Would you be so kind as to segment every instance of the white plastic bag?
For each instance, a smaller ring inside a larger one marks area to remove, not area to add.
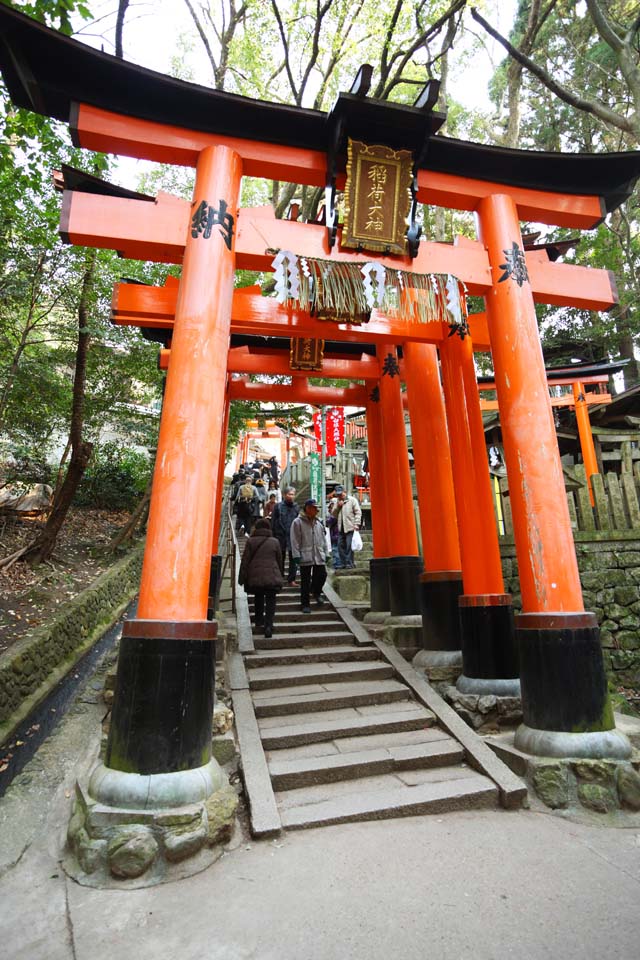
[[[331,555],[332,551],[331,535],[329,530],[325,528],[325,543],[327,555]]]
[[[351,545],[352,551],[357,552],[363,550],[363,543],[362,538],[358,530],[354,530]]]

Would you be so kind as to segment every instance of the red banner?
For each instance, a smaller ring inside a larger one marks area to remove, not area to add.
[[[345,434],[345,420],[343,407],[332,407],[327,409],[326,414],[326,456],[335,456],[337,452],[337,445],[344,446]],[[314,433],[319,450],[321,450],[321,413],[318,411],[313,413],[313,425]]]
[[[327,410],[326,430],[327,446],[327,456],[335,456],[337,451],[336,449],[338,445],[343,446],[345,438],[345,420],[343,407],[332,407]]]

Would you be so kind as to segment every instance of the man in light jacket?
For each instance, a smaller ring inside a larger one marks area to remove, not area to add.
[[[326,533],[324,525],[318,517],[318,505],[316,499],[308,499],[305,503],[303,512],[292,522],[290,534],[292,556],[300,563],[301,599],[301,608],[303,613],[311,613],[310,598],[312,594],[318,605],[323,605],[322,589],[326,580]]]
[[[354,568],[355,564],[352,547],[353,533],[360,528],[362,513],[360,505],[357,498],[347,495],[343,487],[337,486],[334,491],[336,498],[335,503],[331,510],[332,515],[336,517],[339,534],[338,547],[341,566],[345,568]]]

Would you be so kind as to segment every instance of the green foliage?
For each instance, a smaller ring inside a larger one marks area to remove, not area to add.
[[[76,495],[76,503],[82,506],[93,506],[106,509],[121,510],[133,508],[141,497],[150,479],[152,466],[148,457],[140,452],[126,448],[113,442],[109,442],[95,448],[93,456],[83,477]]]

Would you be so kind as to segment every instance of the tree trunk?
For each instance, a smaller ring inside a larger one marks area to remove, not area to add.
[[[96,250],[91,250],[88,255],[87,265],[84,272],[78,308],[78,338],[76,354],[72,409],[69,436],[71,447],[71,455],[68,469],[63,482],[55,496],[51,511],[44,527],[31,546],[26,549],[23,558],[31,563],[36,564],[48,559],[54,550],[58,534],[64,523],[75,494],[93,452],[93,444],[82,439],[87,356],[90,339],[89,331],[87,326],[91,293],[96,262]]]

